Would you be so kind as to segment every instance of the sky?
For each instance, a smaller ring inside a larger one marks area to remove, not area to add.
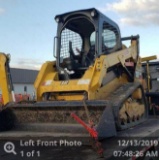
[[[140,34],[140,55],[143,57],[153,55],[157,55],[159,58],[159,10],[158,8],[159,4],[159,0],[88,0],[90,1],[82,0],[16,0],[0,0],[0,52],[11,53],[11,59],[10,66],[16,68],[36,69],[40,69],[41,65],[46,61],[50,61],[54,60],[53,55],[53,40],[56,35],[57,25],[54,19],[56,15],[71,11],[90,8],[95,7],[108,17],[114,21],[119,25],[122,37]]]

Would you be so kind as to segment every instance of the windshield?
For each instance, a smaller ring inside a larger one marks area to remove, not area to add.
[[[71,47],[72,50],[75,55],[79,55],[82,49],[82,45],[83,41],[79,33],[78,33],[66,28],[64,28],[61,33],[61,42],[60,55],[60,59],[63,60],[65,58],[69,58],[70,56],[70,47]],[[68,45],[72,45],[70,46]]]
[[[73,55],[72,57],[73,59],[73,56],[77,56],[81,54],[83,52],[88,52],[88,51],[90,47],[90,37],[92,33],[93,33],[95,29],[94,30],[94,26],[90,21],[90,20],[83,16],[80,16],[80,15],[75,18],[72,18],[65,23],[64,26],[61,31],[61,38],[60,55],[60,63],[62,63],[64,59],[71,58],[71,54]]]
[[[91,35],[95,30],[94,26],[92,22],[90,22],[90,20],[83,16],[79,16],[79,17],[69,19],[64,25],[61,31],[60,48],[59,62],[60,67],[65,68],[66,68],[69,70],[77,70],[82,67],[87,67],[90,65],[94,58],[95,57],[87,53],[89,53],[91,49],[91,44],[92,44],[90,39]],[[92,52],[90,53],[94,55],[94,52]],[[96,42],[93,39],[94,43]]]

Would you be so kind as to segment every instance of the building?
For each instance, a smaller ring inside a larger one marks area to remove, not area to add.
[[[38,72],[37,70],[22,69],[12,68],[9,70],[11,71],[11,75],[14,89],[15,94],[27,94],[32,95],[35,90],[34,89],[34,82],[37,76]]]

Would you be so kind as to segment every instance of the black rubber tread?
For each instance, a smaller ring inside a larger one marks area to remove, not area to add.
[[[141,123],[146,119],[148,115],[147,114],[148,108],[147,103],[145,98],[143,89],[140,83],[138,82],[133,82],[131,83],[127,83],[121,86],[114,92],[108,97],[110,103],[113,108],[113,112],[115,120],[116,126],[118,130],[122,130],[132,127]],[[140,88],[142,91],[142,96],[143,94],[142,100],[143,98],[143,102],[145,105],[145,114],[141,117],[139,118],[141,119],[134,121],[130,121],[129,123],[121,124],[119,121],[119,117],[118,119],[119,113],[119,111],[123,104],[130,95],[132,95],[132,93],[138,88]]]

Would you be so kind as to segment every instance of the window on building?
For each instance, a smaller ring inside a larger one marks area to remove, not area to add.
[[[24,86],[24,92],[27,92],[27,86]]]

